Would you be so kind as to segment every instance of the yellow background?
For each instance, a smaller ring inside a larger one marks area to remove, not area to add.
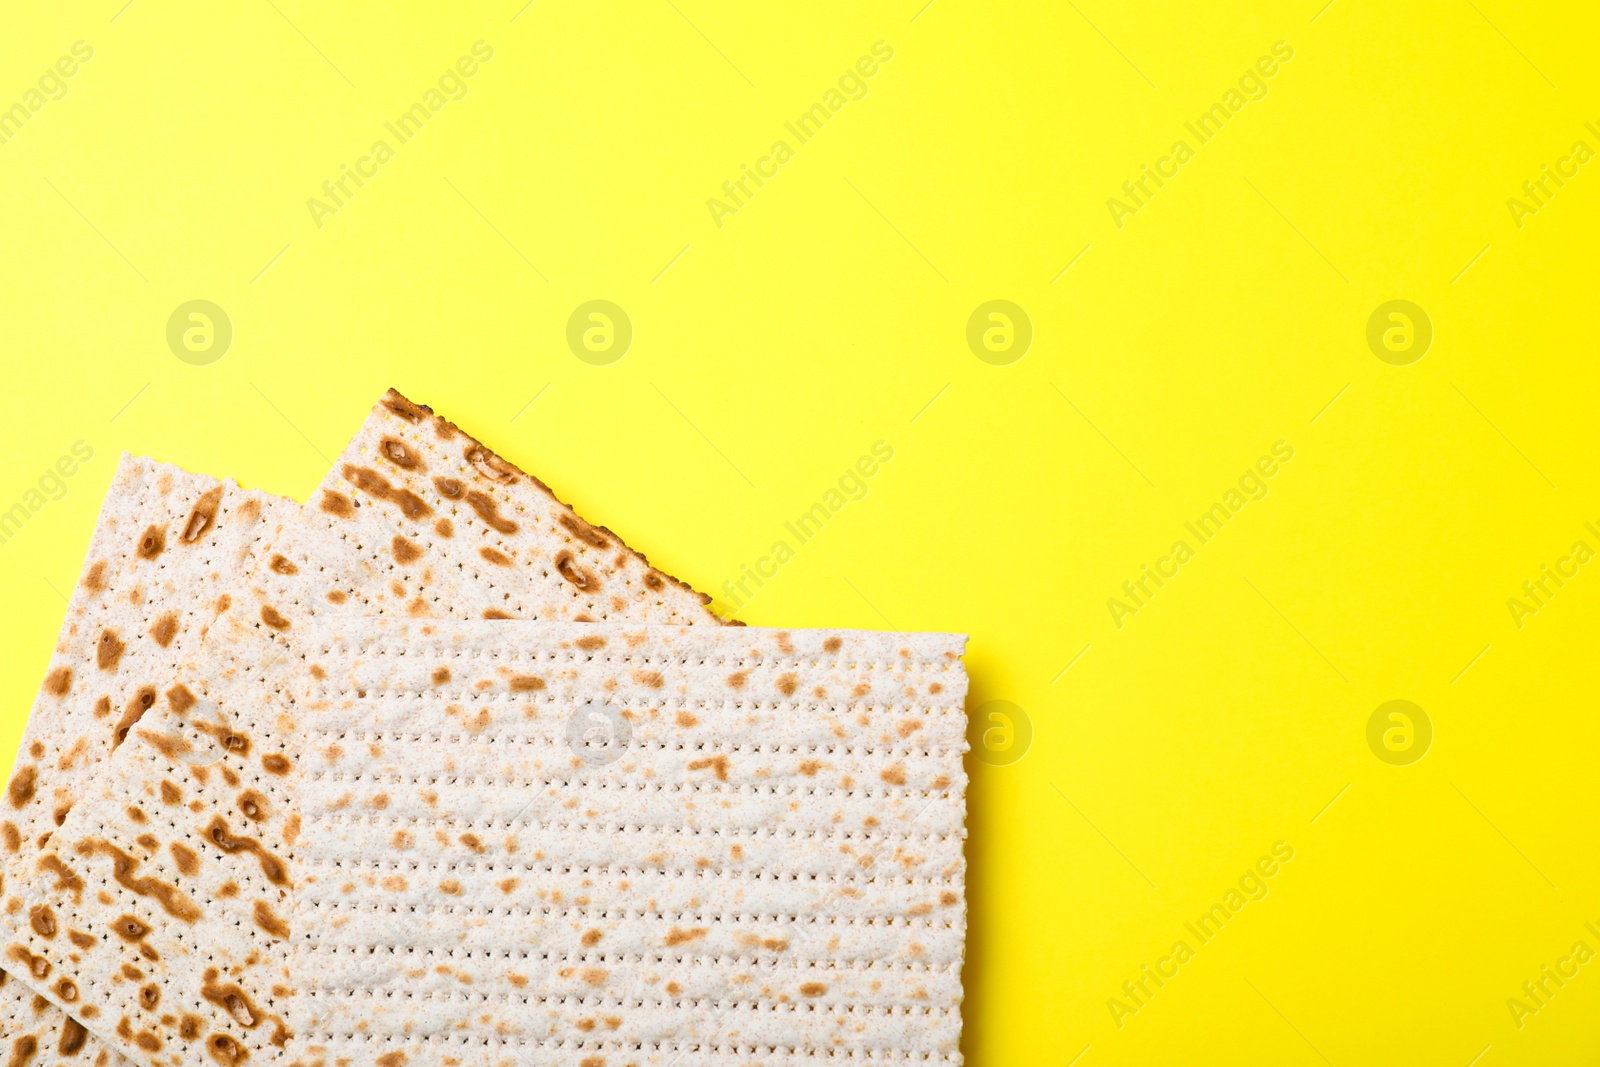
[[[80,38],[95,55],[0,151],[3,509],[81,438],[96,457],[0,551],[5,751],[18,739],[120,449],[303,498],[389,384],[466,426],[677,575],[717,595],[879,439],[895,457],[740,613],[751,623],[970,631],[971,705],[1010,699],[1032,719],[1032,749],[1005,768],[971,761],[971,907],[965,1049],[972,1064],[1541,1064],[1600,1062],[1600,962],[1591,962],[1519,1029],[1506,1002],[1600,923],[1600,836],[1595,829],[1596,562],[1517,628],[1506,602],[1597,525],[1595,299],[1600,163],[1591,162],[1519,229],[1505,202],[1600,123],[1594,6],[1478,0],[1185,4],[816,3],[785,10],[721,0],[345,5],[286,0],[96,0],[9,10],[0,39],[0,103],[10,105]],[[305,204],[480,39],[495,57],[320,230]],[[895,57],[720,229],[705,205],[880,39]],[[1280,439],[1295,457],[1121,629],[1106,605]],[[1121,229],[1105,205],[1280,40],[1294,58]],[[233,321],[233,347],[209,367],[180,363],[164,340],[168,315],[191,298],[216,301]],[[572,309],[598,297],[625,307],[636,335],[620,363],[588,366],[564,342]],[[1033,322],[1033,346],[1011,366],[982,363],[966,345],[967,316],[988,299],[1015,301]],[[1420,362],[1391,367],[1367,348],[1368,315],[1396,297],[1425,308],[1435,339]],[[1367,717],[1391,698],[1418,703],[1435,728],[1423,760],[1391,767],[1367,747]],[[1279,840],[1295,855],[1209,945],[1184,930]],[[1197,955],[1120,1029],[1106,1003],[1182,937]]]

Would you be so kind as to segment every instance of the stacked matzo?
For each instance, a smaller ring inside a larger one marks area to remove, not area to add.
[[[295,504],[156,462],[124,456],[111,485],[44,682],[31,712],[0,814],[0,885],[4,890],[6,926],[48,926],[50,920],[25,908],[18,890],[47,851],[50,839],[118,747],[155,702],[157,691],[197,649],[228,577],[244,565],[261,535]],[[0,973],[0,1054],[21,1065],[110,1063],[113,1057],[85,1027],[39,997],[26,981],[35,979],[26,956],[5,956],[0,962],[11,974]]]
[[[141,859],[139,839],[153,837],[125,800],[174,779],[153,777],[148,746],[129,747],[109,774],[98,764],[146,712],[184,712],[193,690],[176,686],[179,666],[195,660],[205,628],[235,595],[234,620],[244,611],[240,576],[254,573],[275,592],[275,605],[251,604],[253,630],[280,634],[293,617],[319,610],[564,618],[605,616],[680,623],[713,623],[703,597],[653,568],[607,531],[586,523],[539,484],[449,423],[392,391],[378,405],[319,490],[311,523],[294,521],[294,504],[147,461],[125,459],[108,499],[58,652],[40,695],[8,795],[22,825],[0,831],[11,858],[7,905],[14,932],[2,961],[15,979],[0,987],[12,1053],[75,1063],[98,1061],[97,1032],[135,1058],[151,1052],[163,1027],[136,1027],[125,1008],[149,1005],[145,967],[120,957],[155,950],[143,941],[125,947],[65,922],[73,882],[55,872],[70,867],[74,827],[94,827],[93,841],[121,840],[122,855]],[[211,775],[204,736],[172,758],[191,779]],[[179,1013],[161,1009],[155,1021],[180,1034],[198,1029]],[[59,828],[93,776],[100,778],[86,811]],[[77,1023],[39,1003],[39,994],[72,1011]],[[118,854],[100,853],[115,868]]]
[[[136,661],[157,698],[58,825],[7,871],[10,971],[93,1030],[79,1051],[27,1063],[110,1061],[93,1037],[143,1064],[548,1063],[720,1063],[758,1051],[774,1063],[825,1050],[956,1061],[964,916],[961,642],[936,636],[778,634],[712,626],[706,598],[651,567],[608,530],[580,520],[540,483],[432,413],[390,392],[304,511],[262,496],[229,565],[168,596],[205,605],[203,625],[166,660]],[[363,655],[374,637],[420,660],[478,650],[471,682]],[[430,874],[466,847],[475,857],[456,878],[370,877],[423,836]],[[389,952],[449,954],[422,977],[340,952],[383,931]],[[589,723],[634,734],[616,764],[594,763],[580,730],[562,733],[580,703]],[[328,781],[372,782],[375,773],[436,787],[366,791],[361,819],[340,811]],[[508,951],[546,962],[572,954],[571,907],[593,913],[581,954],[615,962],[507,969]],[[537,871],[490,885],[480,873],[506,865],[518,850]],[[345,691],[305,686],[335,669],[362,683]],[[382,729],[356,747],[326,737],[361,724]],[[410,830],[374,806],[385,792],[409,812]],[[446,828],[481,816],[498,837]],[[561,669],[518,672],[506,664],[543,658]],[[370,865],[349,879],[327,877],[346,862]]]

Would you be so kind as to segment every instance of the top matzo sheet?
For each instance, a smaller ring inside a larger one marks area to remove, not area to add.
[[[816,1063],[818,1055],[958,1064],[964,939],[965,639],[956,635],[383,620],[319,622],[296,667],[300,811],[292,972],[299,990],[298,1061],[307,1065],[677,1067]]]

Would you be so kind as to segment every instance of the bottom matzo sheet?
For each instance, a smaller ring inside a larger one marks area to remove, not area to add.
[[[305,1065],[646,1067],[813,1062],[818,1055],[958,1064],[964,940],[965,639],[953,635],[378,620],[352,624],[323,620],[298,665],[300,810],[292,969],[298,990],[296,1059]]]
[[[23,906],[19,889],[72,807],[102,777],[113,754],[155,700],[156,683],[165,684],[199,646],[215,611],[215,597],[248,561],[258,542],[299,507],[294,502],[148,459],[123,454],[107,493],[45,677],[31,710],[11,779],[0,806],[0,889],[4,890],[4,925],[7,930],[27,929],[39,916]],[[28,958],[0,953],[0,965],[17,970],[16,976],[0,972],[0,1059],[29,1067],[105,1067],[126,1062],[77,1021],[29,987]]]

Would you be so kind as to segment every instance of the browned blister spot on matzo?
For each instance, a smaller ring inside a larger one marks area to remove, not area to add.
[[[88,1033],[85,1027],[77,1020],[67,1016],[63,1021],[57,1046],[57,1052],[64,1057],[73,1057],[83,1049],[87,1039]]]
[[[70,894],[76,901],[80,900],[85,884],[81,877],[58,857],[52,854],[46,854],[38,859],[38,866],[41,871],[54,877],[54,887],[57,892]]]
[[[173,841],[169,846],[175,863],[181,874],[191,877],[198,873],[200,866],[199,858],[196,852],[180,842]]]
[[[420,546],[397,533],[391,541],[391,552],[397,563],[403,566],[414,562],[422,557],[424,551]]]
[[[284,921],[278,915],[266,901],[257,901],[253,908],[253,916],[257,926],[281,941],[288,941],[290,937],[290,925]]]
[[[427,469],[419,454],[397,438],[386,436],[380,441],[379,455],[396,466],[406,470]]]
[[[177,714],[182,714],[197,704],[198,700],[186,686],[180,683],[170,687],[165,694],[169,706]]]
[[[291,623],[271,605],[262,605],[260,612],[260,617],[263,623],[275,630],[282,631],[289,630]]]
[[[102,855],[111,858],[111,874],[118,884],[135,894],[154,898],[169,915],[191,924],[200,918],[202,911],[198,905],[178,889],[153,877],[136,875],[139,861],[109,842],[96,839],[86,839],[75,846],[78,854],[88,857]]]
[[[140,721],[142,717],[156,702],[156,692],[153,687],[145,686],[136,691],[131,697],[122,715],[112,730],[112,747],[113,751],[125,741],[130,730]]]
[[[411,401],[391,388],[380,401],[380,405],[393,414],[414,425],[420,425],[432,415],[432,408]]]
[[[590,570],[578,564],[570,550],[557,553],[553,565],[560,576],[581,592],[590,593],[598,591],[601,585],[599,578]]]
[[[151,524],[144,531],[136,542],[135,552],[140,559],[152,560],[159,556],[165,547],[166,531],[162,526]]]
[[[493,565],[504,567],[509,567],[513,564],[511,558],[491,546],[483,546],[478,550],[481,557]]]
[[[29,925],[36,934],[47,939],[53,938],[57,932],[57,924],[53,910],[46,904],[33,905],[29,910]]]
[[[711,757],[690,761],[685,765],[689,771],[711,768],[720,781],[728,781],[728,757],[719,754]]]
[[[687,930],[674,926],[668,932],[664,940],[665,946],[671,947],[703,938],[707,935],[707,929],[702,927],[691,928]]]
[[[23,808],[36,794],[37,768],[31,763],[23,766],[15,771],[7,787],[7,800],[13,808]]]
[[[66,695],[71,689],[73,673],[70,667],[62,666],[50,671],[46,678],[44,686],[46,692],[53,696],[61,697]]]
[[[372,469],[345,463],[341,470],[342,476],[353,485],[377,499],[397,506],[406,518],[416,520],[433,514],[433,509],[417,495],[408,489],[396,486]]]
[[[255,790],[245,790],[236,797],[236,806],[246,818],[256,822],[261,822],[266,820],[268,816],[268,808],[267,797]]]
[[[181,542],[193,544],[198,541],[212,526],[220,503],[223,487],[217,485],[203,493],[196,502],[181,530],[179,537]]]
[[[107,587],[106,577],[107,561],[98,559],[88,570],[83,580],[84,588],[91,593],[99,593],[104,591]]]
[[[610,542],[599,530],[571,512],[560,514],[557,520],[559,524],[570,533],[594,547],[599,548],[607,548]]]
[[[351,500],[344,495],[334,491],[324,489],[319,504],[321,511],[343,518],[354,517],[355,509]]]
[[[174,612],[167,612],[158,617],[150,632],[152,638],[158,646],[165,648],[170,646],[177,632],[178,626],[178,615]]]
[[[485,524],[502,534],[515,534],[520,526],[514,521],[503,517],[499,514],[497,502],[479,490],[469,490],[464,497],[465,501]]]
[[[256,839],[243,835],[232,835],[222,817],[216,816],[205,828],[202,836],[207,843],[214,845],[227,854],[246,852],[253,853],[259,862],[263,875],[275,885],[288,886],[289,880],[286,866]]]
[[[508,685],[511,692],[531,692],[543,690],[547,687],[544,679],[536,675],[525,675],[513,675],[510,679]]]
[[[505,486],[517,484],[516,472],[513,467],[479,442],[473,441],[468,444],[463,453],[464,458],[472,469],[475,475]]]

